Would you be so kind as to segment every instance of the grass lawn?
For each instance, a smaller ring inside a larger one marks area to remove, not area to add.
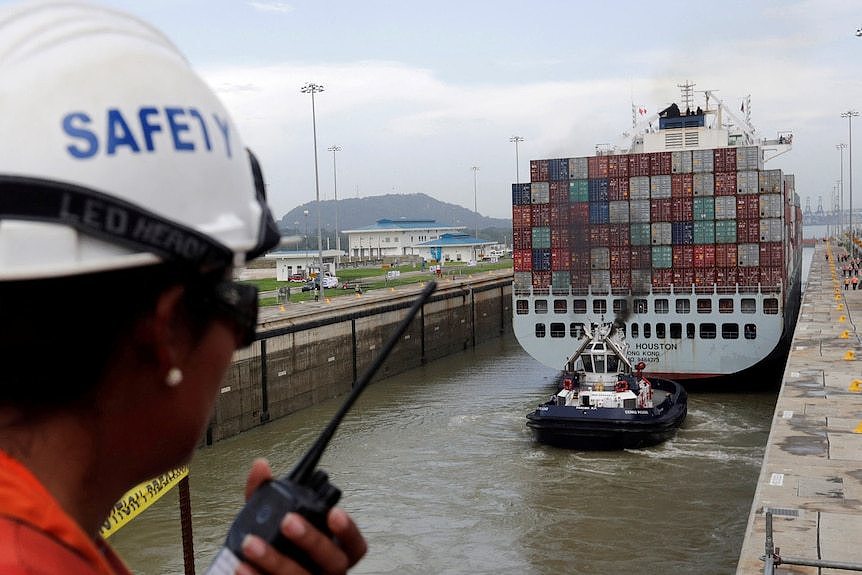
[[[387,282],[384,278],[386,272],[395,269],[404,274],[408,272],[421,272],[420,268],[408,265],[384,269],[374,267],[342,268],[338,270],[337,275],[340,281],[352,282],[366,278],[375,279],[362,281],[364,290],[385,289],[396,286],[417,283],[433,279],[434,275],[430,272],[418,273],[414,275],[403,275]],[[313,300],[315,291],[300,292],[303,282],[280,282],[271,277],[264,279],[248,280],[240,283],[256,285],[260,291],[273,291],[286,285],[291,287],[290,303]],[[496,263],[480,263],[475,266],[469,266],[464,262],[451,262],[443,265],[443,276],[453,274],[466,274],[479,273],[492,270],[512,268],[512,259],[506,259]],[[354,294],[356,290],[352,289],[325,289],[325,297],[331,297]],[[260,299],[260,307],[279,305],[276,297],[269,297]]]

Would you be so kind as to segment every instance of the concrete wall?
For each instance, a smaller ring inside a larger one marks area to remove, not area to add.
[[[354,382],[375,359],[422,288],[405,286],[394,295],[373,301],[357,300],[334,311],[327,309],[293,318],[281,326],[270,323],[258,333],[259,340],[246,349],[238,351],[226,376],[204,442],[209,444],[349,391]],[[433,294],[378,372],[374,379],[381,379],[464,350],[476,344],[499,336],[511,328],[512,303],[511,276],[503,278],[483,279],[447,282]]]

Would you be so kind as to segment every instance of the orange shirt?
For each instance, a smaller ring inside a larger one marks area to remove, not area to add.
[[[132,575],[123,563],[102,538],[94,539],[86,534],[65,512],[54,498],[28,469],[0,450],[0,574],[10,575]]]

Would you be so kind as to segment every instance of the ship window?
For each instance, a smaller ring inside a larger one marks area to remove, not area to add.
[[[756,339],[757,331],[755,324],[744,324],[744,335],[745,339]]]
[[[712,300],[704,298],[698,298],[697,301],[697,313],[711,313],[712,307]]]
[[[670,323],[670,339],[682,339],[682,324],[678,323]]]
[[[535,336],[538,338],[544,338],[546,334],[546,327],[544,323],[536,323],[535,326]]]
[[[537,314],[546,314],[548,310],[548,304],[547,300],[542,299],[538,299],[534,301],[534,312]]]
[[[641,314],[648,313],[648,304],[646,299],[634,299],[633,304],[634,309],[634,313]]]
[[[643,326],[643,334],[644,338],[650,338],[651,336],[651,324],[649,323],[644,323]]]
[[[665,314],[669,313],[669,300],[661,298],[663,299],[656,299],[654,303],[655,307],[655,313],[660,314]]]
[[[733,299],[729,298],[720,298],[718,307],[719,313],[733,313],[734,309],[734,304]]]
[[[592,360],[592,356],[588,355],[583,355],[582,357],[582,361],[584,366],[584,370],[588,372],[592,372],[593,370]]]
[[[565,323],[550,323],[550,336],[553,338],[561,338],[565,337],[566,333]]]
[[[634,340],[635,339],[639,337],[639,325],[636,323],[632,323],[631,326],[631,336]]]
[[[563,314],[567,313],[567,300],[561,299],[554,299],[554,313]]]
[[[628,309],[628,302],[624,299],[613,299],[613,311],[615,315],[623,315],[627,313]]]
[[[763,301],[764,314],[770,314],[774,315],[778,313],[778,300],[775,298],[768,298]]]
[[[676,299],[676,312],[679,314],[686,314],[690,313],[690,300],[686,299]]]
[[[689,339],[694,339],[695,337],[695,324],[693,323],[687,323],[686,326],[686,338]]]
[[[516,313],[520,315],[524,315],[529,313],[529,300],[516,300]]]
[[[656,337],[660,339],[665,339],[666,335],[666,325],[663,323],[657,323],[655,327],[656,327]]]
[[[595,373],[605,373],[605,359],[603,355],[594,356],[594,369]]]
[[[722,323],[722,339],[738,339],[739,335],[739,329],[738,324],[734,323]]]
[[[603,314],[607,312],[607,304],[606,300],[602,299],[597,299],[593,301],[593,312],[597,314]]]
[[[752,314],[756,313],[756,303],[755,299],[751,298],[743,298],[741,301],[741,313],[748,314]]]
[[[570,324],[570,336],[579,339],[583,337],[584,333],[584,325],[585,324],[581,323],[574,322]]]
[[[586,314],[587,308],[586,300],[582,299],[574,299],[573,302],[573,312],[576,314]]]
[[[703,339],[716,339],[716,325],[713,323],[704,323],[700,325],[700,337]]]
[[[618,371],[619,367],[619,358],[615,355],[608,355],[607,358],[607,371],[610,373]]]

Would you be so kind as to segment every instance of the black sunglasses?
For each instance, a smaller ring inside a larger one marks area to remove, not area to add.
[[[201,298],[201,303],[210,309],[216,311],[235,325],[240,341],[241,347],[246,347],[254,341],[256,334],[258,311],[258,291],[257,287],[225,280],[215,283],[208,287]]]

